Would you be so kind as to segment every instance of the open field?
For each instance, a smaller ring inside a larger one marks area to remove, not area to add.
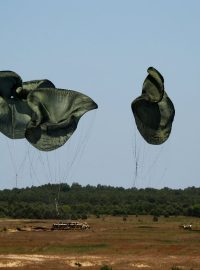
[[[45,226],[50,228],[54,221],[40,220],[22,220],[0,219],[0,269],[38,269],[68,269],[99,270],[103,264],[111,266],[113,270],[150,269],[154,270],[161,269],[167,269],[171,270],[175,266],[179,269],[193,270],[200,269],[200,219],[196,218],[182,217],[170,217],[168,218],[160,217],[156,223],[150,216],[129,216],[125,222],[121,217],[88,218],[87,223],[91,226],[91,230],[75,231],[15,231],[17,227]],[[193,224],[192,230],[184,230],[178,226],[182,224]]]

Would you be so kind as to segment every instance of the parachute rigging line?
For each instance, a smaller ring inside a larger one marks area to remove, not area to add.
[[[30,176],[32,180],[33,183],[33,174],[34,176],[40,186],[41,184],[41,183],[35,169],[34,170],[33,163],[33,155],[30,155],[30,148],[28,145],[28,156],[30,167]],[[32,160],[31,158],[32,156]]]
[[[69,179],[69,178],[72,174],[73,170],[75,170],[77,168],[78,164],[82,158],[83,155],[85,151],[85,149],[87,145],[92,132],[90,131],[92,130],[94,121],[95,121],[96,113],[95,113],[90,116],[92,116],[87,122],[86,120],[87,123],[84,122],[84,123],[80,130],[79,128],[79,133],[78,131],[75,137],[74,135],[66,146],[66,152],[71,153],[73,153],[67,158],[67,162],[65,164],[65,169],[63,175],[63,179]],[[71,160],[70,158],[71,156]]]

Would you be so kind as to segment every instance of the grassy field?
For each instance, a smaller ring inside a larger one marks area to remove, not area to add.
[[[114,270],[149,269],[155,270],[160,269],[178,270],[180,269],[193,270],[200,269],[200,219],[196,218],[182,217],[170,217],[168,218],[160,217],[156,223],[151,216],[129,216],[125,222],[121,217],[88,218],[87,223],[91,226],[90,230],[80,231],[16,231],[17,228],[36,226],[45,226],[50,228],[54,221],[40,220],[16,220],[0,219],[0,269],[46,269],[72,269],[99,270],[104,265],[108,265]],[[192,230],[185,230],[179,227],[182,224],[193,224]]]

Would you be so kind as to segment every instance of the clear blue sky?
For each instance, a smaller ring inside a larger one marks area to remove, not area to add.
[[[161,188],[165,186],[173,188],[181,188],[200,185],[200,108],[199,104],[200,96],[199,82],[200,78],[200,36],[199,32],[200,20],[199,12],[200,8],[200,1],[170,0],[166,1],[156,0],[98,0],[56,0],[31,1],[23,0],[1,0],[0,7],[1,14],[0,19],[0,70],[14,70],[25,80],[49,78],[57,87],[78,90],[88,95],[98,103],[100,109],[88,113],[81,119],[77,130],[71,139],[62,149],[46,154],[37,152],[26,140],[13,141],[0,134],[0,151],[1,155],[0,170],[0,188],[13,188],[16,184],[16,178],[18,187],[65,181],[69,183],[77,182],[83,185],[93,185],[102,184],[127,187],[150,187]],[[152,146],[145,143],[135,128],[135,124],[130,105],[133,99],[140,95],[143,82],[147,74],[146,71],[149,66],[153,66],[161,72],[165,79],[165,87],[176,108],[176,114],[170,138],[167,142],[160,146]],[[137,178],[135,176],[135,163],[134,154],[135,144],[139,157]]]

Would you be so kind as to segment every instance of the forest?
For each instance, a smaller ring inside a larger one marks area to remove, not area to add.
[[[161,215],[166,217],[179,215],[200,217],[200,188],[194,187],[190,187],[183,189],[171,189],[166,187],[161,189],[147,188],[144,189],[116,187],[102,185],[92,186],[91,185],[83,186],[75,182],[71,186],[65,183],[61,184],[48,184],[40,186],[35,186],[23,188],[17,188],[0,190],[0,217],[42,219],[52,219],[56,218],[63,219],[86,219],[90,215],[95,215],[97,218],[106,215],[120,216],[135,215],[151,215],[159,217]]]

